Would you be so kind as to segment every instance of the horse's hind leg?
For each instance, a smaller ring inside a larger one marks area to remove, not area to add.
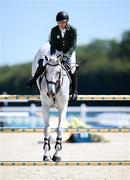
[[[50,161],[51,160],[50,153],[51,152],[49,152],[51,148],[50,143],[50,134],[49,119],[49,109],[50,111],[49,107],[48,107],[42,103],[42,107],[43,117],[45,127],[44,130],[44,143],[43,148],[44,150],[43,161]]]

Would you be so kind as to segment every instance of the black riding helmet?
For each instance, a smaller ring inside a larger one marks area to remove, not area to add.
[[[69,21],[69,16],[66,12],[63,11],[59,12],[56,16],[56,21]]]

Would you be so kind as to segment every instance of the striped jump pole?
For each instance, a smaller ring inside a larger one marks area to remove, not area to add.
[[[56,163],[58,162],[51,162],[35,161],[0,161],[0,166],[130,166],[130,161],[63,161]]]
[[[77,100],[80,101],[130,101],[130,95],[78,95]],[[0,95],[0,101],[40,101],[40,95]]]
[[[112,129],[102,128],[99,129],[95,128],[64,128],[63,131],[65,133],[130,133],[130,128],[110,128]],[[44,128],[0,128],[0,133],[42,133],[44,132]],[[56,129],[52,128],[51,131],[53,133],[57,132],[56,131]]]

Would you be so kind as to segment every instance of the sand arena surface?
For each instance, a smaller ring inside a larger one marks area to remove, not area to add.
[[[76,167],[78,166],[70,167],[41,167],[35,166],[37,167],[31,166],[33,167],[0,167],[0,179],[3,180],[41,180],[39,179],[46,180],[130,180],[130,166],[106,166]],[[130,134],[102,134],[105,139],[110,142],[100,143],[64,143],[62,151],[62,161],[82,161],[86,160],[90,161],[109,160],[130,160]],[[27,134],[25,133],[21,134],[17,134],[0,134],[0,161],[7,161],[5,160],[14,161],[41,161],[43,154],[42,143],[38,143],[43,141],[43,134]],[[52,156],[54,152],[54,143],[50,144],[52,148],[51,151]]]

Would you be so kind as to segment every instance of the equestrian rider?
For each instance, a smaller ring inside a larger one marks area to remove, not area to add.
[[[70,65],[71,70],[69,73],[72,81],[72,85],[70,94],[70,98],[73,100],[76,100],[77,96],[77,84],[76,65],[76,57],[75,52],[77,45],[77,33],[75,28],[71,26],[68,22],[69,21],[69,17],[67,13],[63,11],[60,11],[56,16],[56,20],[58,25],[52,28],[51,31],[49,43],[50,43],[50,54],[52,55],[56,53],[56,54],[60,54],[62,56],[62,60]],[[29,82],[28,80],[27,86],[31,88],[32,87],[33,87],[36,82],[37,78],[45,71],[45,66],[43,66],[42,62],[43,62],[41,58],[38,62],[38,64],[39,64],[34,76]]]

